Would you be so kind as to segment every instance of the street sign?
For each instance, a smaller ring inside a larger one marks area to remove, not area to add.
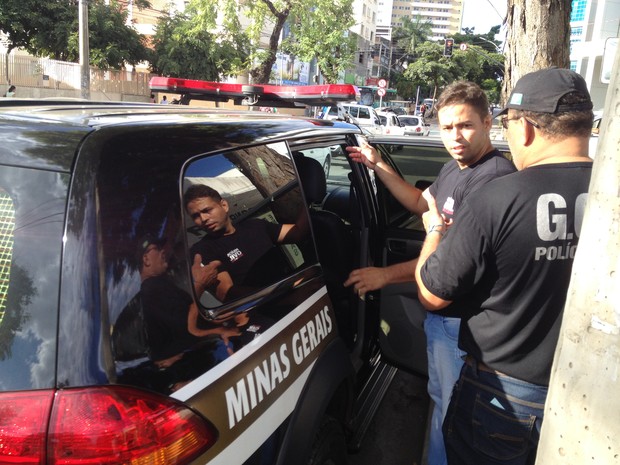
[[[466,51],[468,47],[468,44],[466,43],[461,43],[459,47],[461,51]]]
[[[378,82],[378,86],[381,88],[385,88],[387,85],[387,81],[384,79],[380,79]],[[378,94],[381,95],[386,95],[384,94]]]
[[[381,87],[377,90],[377,94],[381,97],[385,96],[386,95],[386,91],[385,88]]]

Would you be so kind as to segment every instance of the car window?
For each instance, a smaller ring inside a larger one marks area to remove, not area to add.
[[[395,166],[409,183],[423,190],[427,188],[435,179],[444,164],[452,158],[443,146],[401,145],[396,146],[388,144],[376,144],[378,149],[382,152],[385,161]],[[387,190],[382,190],[385,197],[383,201],[385,218],[389,226],[423,231],[423,224],[420,218],[408,212]]]
[[[370,119],[370,113],[368,109],[363,107],[359,107],[359,118],[362,119]]]
[[[58,295],[64,219],[68,184],[68,175],[45,171],[3,166],[0,170],[0,391],[52,387],[55,379],[56,337],[58,322]]]
[[[312,251],[306,210],[295,174],[293,162],[284,143],[253,147],[196,159],[188,165],[183,178],[184,206],[186,235],[190,261],[196,260],[198,254],[204,266],[216,259],[221,262],[221,277],[200,296],[200,303],[207,308],[213,308],[230,301],[246,296],[284,279],[307,262],[316,261]],[[282,237],[285,230],[290,230],[290,237]]]
[[[198,294],[193,277],[195,264],[192,249],[206,234],[198,227],[185,209],[183,196],[192,185],[209,185],[218,190],[227,201],[229,215],[235,226],[251,225],[248,243],[261,245],[259,233],[268,235],[281,225],[293,223],[307,215],[291,158],[285,143],[267,145],[211,154],[197,154],[187,162],[188,155],[176,152],[177,146],[148,144],[135,138],[131,144],[108,144],[110,151],[99,160],[96,185],[98,212],[97,226],[100,245],[102,283],[107,297],[106,309],[110,323],[111,350],[119,383],[141,386],[163,393],[173,392],[186,381],[202,374],[244,346],[293,308],[280,306],[268,317],[256,311],[245,315],[254,292],[272,289],[269,296],[277,297],[282,280],[296,281],[296,271],[317,261],[310,233],[302,241],[274,245],[246,271],[246,278],[235,294],[221,300],[209,288]],[[218,335],[223,330],[233,334],[247,316],[253,328],[263,328],[258,332],[245,332],[223,346]],[[241,247],[227,249],[221,261],[241,261],[254,253]],[[218,310],[228,308],[227,320],[212,321],[204,316],[218,316]]]
[[[401,116],[400,118],[401,122],[405,124],[406,125],[417,126],[419,123],[419,119],[415,117],[407,117]]]
[[[452,159],[450,155],[442,145],[406,144],[397,146],[385,144],[377,144],[378,148],[383,152],[384,158],[395,166],[407,182],[423,190],[427,188],[435,180],[444,164]],[[388,198],[386,202],[388,223],[394,226],[406,227],[410,229],[423,230],[421,221],[413,221],[405,215],[402,206],[387,192]],[[507,158],[511,160],[511,156],[505,145],[497,147]]]

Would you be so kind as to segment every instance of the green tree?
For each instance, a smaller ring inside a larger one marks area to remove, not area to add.
[[[475,82],[485,89],[491,102],[498,103],[500,99],[504,67],[504,55],[497,53],[492,53],[477,45],[469,45],[465,51],[458,50],[454,50],[452,59],[457,66],[457,78]]]
[[[459,69],[454,59],[443,56],[443,44],[436,42],[426,42],[417,46],[416,58],[413,62],[409,64],[403,74],[405,78],[415,82],[420,82],[432,87],[433,91],[433,99],[437,95],[438,89],[458,78],[459,74]]]
[[[393,38],[396,42],[396,46],[401,50],[402,50],[404,55],[410,55],[415,56],[417,46],[422,43],[427,42],[432,33],[432,24],[430,20],[423,20],[420,15],[416,15],[413,20],[408,17],[402,17],[403,26],[396,28],[393,34]]]
[[[304,61],[310,61],[316,59],[319,70],[327,82],[336,83],[341,72],[351,64],[357,48],[355,36],[347,32],[350,27],[354,25],[352,5],[352,0],[316,0],[313,8],[297,9],[292,17],[289,37],[283,41],[282,47],[283,51],[293,54]]]
[[[78,0],[59,0],[42,2],[37,0],[3,0],[0,4],[0,29],[7,35],[9,51],[15,48],[20,47],[37,56],[45,56],[60,60],[77,62],[79,58],[78,45]],[[126,64],[135,64],[148,58],[148,51],[141,36],[131,27],[126,25],[127,12],[119,2],[112,0],[108,4],[103,0],[89,0],[89,40],[91,64],[103,68],[119,68]],[[134,4],[138,9],[150,6],[147,0],[138,0]]]
[[[153,43],[154,51],[151,63],[151,68],[154,72],[162,75],[214,81],[219,81],[222,76],[238,74],[247,64],[249,44],[246,37],[242,34],[232,34],[239,27],[234,25],[229,29],[216,34],[209,31],[215,30],[215,15],[210,15],[203,9],[200,2],[189,3],[185,13],[164,16],[159,20]]]
[[[310,3],[299,0],[260,0],[240,3],[234,0],[193,0],[189,3],[196,6],[196,13],[205,28],[212,30],[219,27],[236,35],[242,35],[251,44],[248,49],[249,59],[247,67],[253,83],[268,83],[281,45],[281,37],[286,23],[292,24],[298,41],[308,34],[314,38],[315,51],[320,51],[319,65],[327,75],[330,68],[339,68],[349,55],[349,45],[343,33],[348,28],[342,24],[349,24],[350,17],[335,17],[331,14],[345,14],[347,1],[339,0],[339,4],[328,5],[327,0],[316,0]],[[314,11],[325,11],[328,18],[322,19],[323,14],[316,14],[314,21],[310,21],[309,16]],[[310,46],[305,42],[299,48],[299,53],[305,56]],[[239,24],[239,17],[246,17],[249,25],[242,30]],[[318,35],[323,20],[325,24],[322,35]],[[267,46],[262,49],[264,41],[262,37],[267,37]],[[292,42],[289,40],[287,47],[292,51]],[[223,20],[223,25],[219,25],[216,19]],[[322,51],[317,44],[324,44]],[[333,57],[326,57],[329,53]]]

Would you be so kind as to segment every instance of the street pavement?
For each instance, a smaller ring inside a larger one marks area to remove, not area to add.
[[[360,451],[349,455],[349,465],[425,465],[425,445],[428,414],[430,401],[426,391],[427,379],[409,374],[400,369],[391,384],[382,403],[365,436]]]

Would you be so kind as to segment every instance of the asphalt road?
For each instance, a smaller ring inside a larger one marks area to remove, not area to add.
[[[381,405],[366,434],[360,451],[349,455],[349,465],[423,465],[425,461],[425,449],[426,429],[430,402],[426,390],[427,379],[408,374],[399,369]]]

